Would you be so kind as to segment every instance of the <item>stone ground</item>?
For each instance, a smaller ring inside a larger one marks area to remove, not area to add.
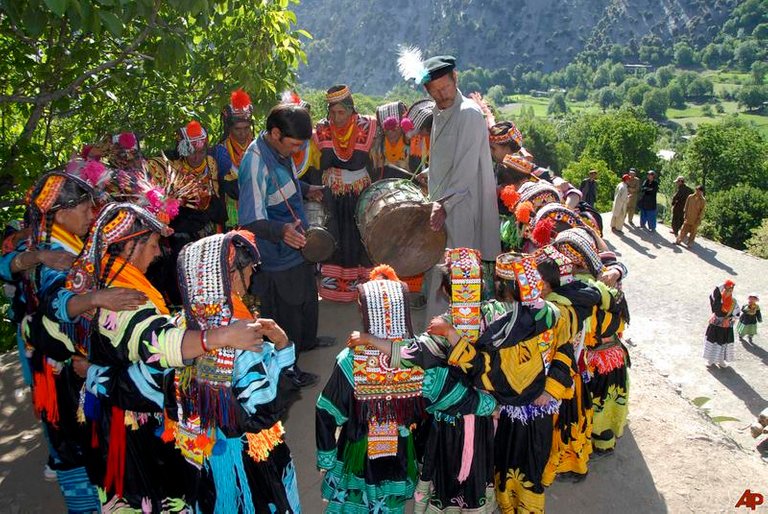
[[[750,292],[764,293],[764,303],[768,303],[768,262],[700,238],[694,250],[674,246],[668,228],[660,225],[655,234],[626,229],[623,237],[609,236],[608,242],[631,271],[625,283],[633,319],[626,335],[631,341],[631,402],[628,428],[614,455],[591,462],[589,478],[580,484],[556,483],[547,491],[547,510],[551,513],[620,513],[752,512],[734,506],[746,488],[764,495],[767,501],[754,512],[768,512],[768,465],[760,459],[746,427],[768,403],[768,328],[761,326],[754,348],[737,343],[736,360],[730,369],[708,371],[700,355],[709,306],[708,296],[715,285],[730,277],[736,282],[735,296],[741,303]],[[32,414],[30,400],[21,383],[16,354],[0,355],[0,513],[64,512],[57,485],[43,480],[42,471],[46,456],[39,427]],[[304,391],[293,406],[286,424],[287,438],[297,464],[303,509],[310,514],[323,512],[319,491],[320,476],[314,467],[314,402],[323,384]],[[360,327],[356,306],[321,302],[321,334],[337,336],[341,344],[349,332]],[[327,378],[338,348],[318,350],[302,356],[301,367]],[[416,312],[414,323],[423,324],[423,314]],[[697,398],[704,402],[701,408],[691,402]],[[722,421],[725,416],[739,421]]]

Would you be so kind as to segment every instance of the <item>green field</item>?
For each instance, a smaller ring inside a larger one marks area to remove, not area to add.
[[[768,137],[768,115],[748,114],[740,109],[736,102],[730,101],[721,102],[724,109],[724,113],[717,113],[714,104],[704,104],[688,103],[684,109],[667,109],[667,119],[683,126],[690,123],[694,128],[703,123],[713,123],[727,116],[736,115],[742,120],[753,123],[764,136]],[[519,94],[509,96],[505,104],[498,107],[500,118],[519,116],[523,108],[533,107],[534,116],[543,118],[547,116],[547,109],[550,98]],[[746,73],[727,71],[706,71],[701,74],[711,79],[714,85],[715,94],[719,95],[724,91],[735,91],[750,80],[750,75]],[[577,102],[567,101],[568,108],[575,112],[600,112],[600,107],[589,101]],[[703,111],[704,105],[710,105],[712,116],[705,116]]]

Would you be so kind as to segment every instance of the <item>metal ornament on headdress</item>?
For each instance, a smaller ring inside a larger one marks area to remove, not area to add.
[[[466,338],[473,343],[479,338],[482,319],[481,307],[482,291],[482,269],[480,253],[476,250],[467,248],[458,248],[446,250],[446,263],[449,268],[451,281],[451,310],[452,324],[456,329],[460,336]]]
[[[186,157],[190,156],[197,150],[204,147],[207,142],[208,135],[206,131],[198,121],[191,121],[186,126],[179,128],[179,141],[177,146],[177,150],[181,156]]]
[[[602,271],[603,265],[591,236],[585,229],[579,228],[572,228],[559,233],[555,238],[554,246],[562,253],[572,260],[574,264],[583,267],[587,269],[592,276],[598,277]]]
[[[521,303],[528,305],[536,305],[541,303],[541,295],[543,288],[543,281],[538,271],[535,258],[531,255],[508,252],[499,255],[496,260],[496,275],[500,278],[517,282]]]
[[[130,203],[111,203],[102,208],[85,242],[83,250],[74,263],[67,277],[67,288],[78,294],[87,292],[97,287],[98,281],[101,274],[101,258],[111,244],[128,239],[137,219],[141,221],[144,226],[142,233],[146,231],[156,232],[166,237],[173,233],[172,229],[158,220],[146,209]]]
[[[421,130],[424,125],[429,119],[433,117],[433,113],[435,105],[435,101],[428,99],[422,99],[413,104],[408,111],[407,116],[413,122],[414,127],[408,134],[409,137]]]

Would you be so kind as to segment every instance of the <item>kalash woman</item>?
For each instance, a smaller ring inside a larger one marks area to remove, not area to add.
[[[294,346],[274,321],[261,318],[262,334],[270,340],[260,345],[258,351],[244,351],[229,347],[212,349],[196,359],[193,365],[175,371],[175,378],[166,382],[171,392],[166,397],[166,426],[162,439],[174,442],[188,462],[199,474],[199,481],[190,483],[189,498],[194,498],[199,512],[222,513],[301,513],[294,466],[289,449],[283,439],[284,430],[279,418],[285,406],[277,394],[279,376],[282,370],[292,365],[295,359]],[[242,300],[259,257],[252,234],[246,231],[235,231],[222,235],[213,235],[185,246],[180,255],[178,267],[187,328],[207,330],[229,325],[237,320],[253,320],[253,316]]]
[[[475,388],[490,392],[501,405],[498,424],[494,441],[496,497],[501,513],[528,512],[543,513],[545,501],[542,475],[550,453],[553,431],[553,414],[558,410],[561,400],[572,397],[572,382],[573,348],[568,342],[575,336],[585,315],[571,307],[559,308],[541,299],[544,286],[533,257],[507,253],[499,256],[496,261],[497,297],[511,304],[510,311],[490,325],[474,345],[453,328],[448,329],[446,335],[453,348],[448,357],[448,363],[467,377]]]
[[[495,426],[491,415],[496,403],[489,394],[462,386],[452,396],[456,399],[477,397],[480,401],[476,410],[465,415],[449,414],[449,403],[435,402],[426,409],[431,415],[423,463],[415,493],[415,513],[468,513],[479,514],[495,512],[493,441]],[[448,377],[447,356],[452,347],[444,335],[450,325],[455,325],[460,336],[474,342],[495,321],[514,306],[495,300],[481,301],[482,281],[482,261],[477,250],[463,248],[446,250],[446,259],[442,270],[442,291],[451,301],[449,311],[431,322],[429,332],[410,339],[394,342],[383,340],[366,333],[360,334],[360,340],[388,355],[399,351],[401,366],[419,366],[427,372],[437,372]]]
[[[160,255],[159,238],[170,230],[146,210],[129,203],[112,203],[102,209],[67,279],[68,288],[77,294],[114,287],[130,288],[142,292],[148,300],[136,310],[117,312],[103,308],[93,312],[91,324],[92,331],[88,359],[72,359],[77,373],[86,377],[86,389],[96,398],[98,405],[82,405],[86,417],[94,421],[92,430],[102,454],[101,465],[89,463],[89,474],[101,488],[102,509],[106,512],[180,512],[187,506],[183,494],[190,477],[181,455],[172,445],[164,443],[157,435],[162,429],[163,382],[171,366],[179,367],[211,349],[222,348],[226,343],[241,349],[255,349],[261,346],[261,327],[240,322],[214,330],[184,330],[174,325],[162,296],[147,280],[145,273],[150,263]]]
[[[707,361],[707,366],[711,368],[716,366],[723,368],[728,367],[727,361],[733,360],[735,343],[734,330],[735,321],[739,311],[738,305],[733,296],[733,290],[736,284],[731,280],[726,280],[723,284],[715,288],[709,298],[711,311],[705,336],[703,356]]]
[[[328,107],[328,118],[319,122],[314,135],[320,152],[320,166],[323,184],[330,189],[332,196],[331,221],[328,228],[336,238],[337,250],[328,262],[321,266],[321,285],[319,293],[325,299],[341,302],[353,302],[357,297],[356,285],[367,280],[369,272],[370,262],[362,243],[355,219],[356,208],[359,195],[371,182],[371,162],[370,153],[377,130],[375,118],[359,115],[356,111],[350,89],[345,85],[338,85],[329,89],[326,96]]]
[[[426,369],[399,360],[400,351],[392,352],[393,358],[368,343],[398,344],[405,339],[413,337],[405,286],[388,266],[380,266],[371,271],[371,282],[358,286],[365,333],[353,332],[347,349],[339,354],[333,373],[317,402],[316,434],[318,468],[325,474],[322,486],[322,497],[328,501],[327,512],[363,512],[404,513],[405,502],[414,495],[418,473],[414,440],[414,427],[424,419],[425,412],[439,411],[447,416],[457,417],[465,414],[490,415],[495,405],[490,397],[475,392],[461,384],[442,367],[428,365]],[[425,360],[436,360],[425,353]]]

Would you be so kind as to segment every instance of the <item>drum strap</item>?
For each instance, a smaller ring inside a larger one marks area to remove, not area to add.
[[[272,174],[269,169],[267,174],[275,187],[280,194],[294,221],[294,222],[301,220],[296,214],[282,190]],[[304,230],[300,223],[297,228],[299,232],[303,234]],[[297,190],[301,191],[300,185]]]

